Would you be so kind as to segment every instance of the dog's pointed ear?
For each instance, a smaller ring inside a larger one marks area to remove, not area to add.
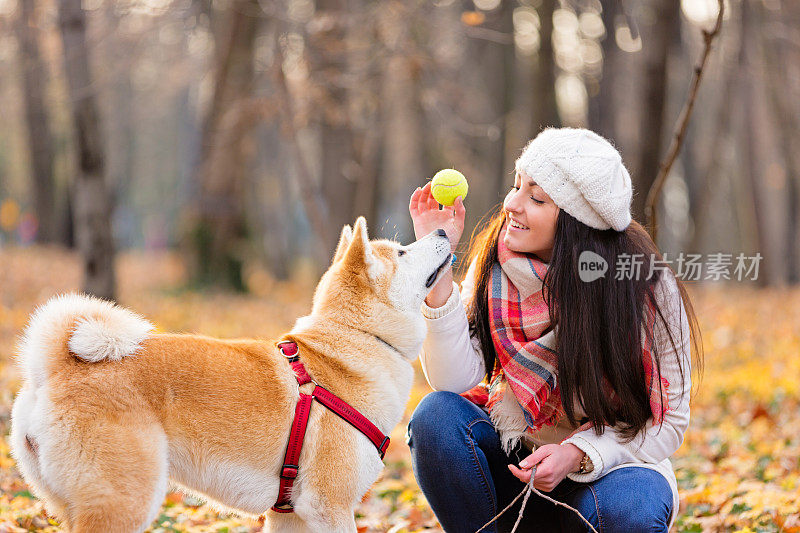
[[[369,241],[365,217],[359,216],[356,220],[353,226],[352,236],[347,255],[352,257],[354,259],[361,259],[371,253],[371,247]]]
[[[342,229],[336,250],[334,256],[332,263],[339,261],[344,255],[349,246],[353,236],[353,232],[350,225],[345,225]]]
[[[368,235],[366,221],[363,216],[359,216],[354,224],[352,238],[349,246],[345,254],[344,260],[357,271],[366,271],[369,277],[374,280],[379,274],[381,264],[373,254]]]

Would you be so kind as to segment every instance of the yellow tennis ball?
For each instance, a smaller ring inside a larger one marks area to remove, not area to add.
[[[436,173],[432,179],[431,188],[432,195],[436,201],[445,206],[452,206],[459,195],[464,200],[468,192],[468,184],[464,175],[458,171],[453,169],[443,169]]]

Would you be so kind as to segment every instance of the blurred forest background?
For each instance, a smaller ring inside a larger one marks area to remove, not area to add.
[[[462,251],[483,216],[501,202],[513,179],[513,164],[526,142],[546,126],[585,126],[609,138],[620,150],[634,182],[633,217],[646,223],[645,200],[665,160],[706,44],[704,38],[719,14],[716,0],[0,0],[0,473],[0,532],[59,531],[17,473],[7,442],[9,410],[22,379],[11,363],[15,340],[33,309],[55,293],[81,289],[117,300],[152,319],[163,331],[189,331],[226,337],[279,335],[310,309],[313,287],[330,262],[340,229],[364,214],[372,237],[414,240],[408,205],[411,193],[442,168],[457,168],[470,183]],[[657,245],[673,261],[678,254],[762,254],[755,282],[688,283],[703,334],[707,370],[692,407],[692,425],[674,461],[682,499],[676,531],[800,532],[800,238],[800,3],[795,0],[725,0],[721,31],[713,40],[682,146],[659,195]],[[393,430],[384,473],[356,513],[359,532],[438,531],[436,520],[414,480],[402,424]],[[170,492],[152,531],[257,532],[260,524],[215,512],[201,501]],[[406,417],[429,389],[416,362],[417,375]]]
[[[503,198],[513,179],[513,163],[526,142],[546,126],[585,126],[609,138],[619,148],[634,180],[634,218],[645,224],[644,202],[665,154],[703,47],[702,29],[714,26],[718,0],[522,0],[365,1],[361,0],[0,0],[0,224],[3,244],[55,243],[83,248],[87,269],[93,293],[114,296],[113,253],[132,248],[180,250],[195,282],[246,291],[249,272],[262,271],[281,281],[300,271],[317,277],[327,266],[341,226],[365,214],[372,236],[414,240],[407,203],[412,192],[441,168],[456,167],[470,180],[465,236]],[[760,252],[763,257],[758,281],[766,286],[797,282],[800,273],[798,123],[800,119],[800,4],[787,0],[727,0],[722,31],[713,44],[682,149],[660,196],[659,246],[665,253]]]

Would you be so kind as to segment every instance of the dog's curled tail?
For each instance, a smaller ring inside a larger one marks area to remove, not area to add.
[[[29,382],[37,386],[42,385],[51,371],[52,364],[67,357],[74,357],[87,362],[116,361],[136,353],[153,328],[151,323],[130,310],[117,306],[113,303],[83,294],[68,293],[53,297],[34,311],[23,333],[19,346],[17,357]]]

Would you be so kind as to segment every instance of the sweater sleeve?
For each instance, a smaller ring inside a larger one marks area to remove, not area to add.
[[[661,425],[654,425],[652,416],[631,442],[625,443],[616,427],[606,426],[602,435],[597,437],[593,429],[582,431],[563,441],[574,444],[588,455],[594,466],[592,471],[584,474],[570,473],[567,477],[578,482],[589,482],[600,478],[612,468],[623,463],[642,462],[656,464],[673,455],[682,443],[690,420],[689,397],[691,386],[690,332],[688,321],[673,273],[665,270],[664,277],[656,286],[656,296],[675,341],[677,352],[673,347],[663,323],[660,319],[656,320],[654,342],[658,343],[661,373],[669,382],[668,398],[669,408],[665,414]],[[684,372],[682,377],[678,363],[678,357],[682,361]]]
[[[452,292],[444,306],[433,309],[423,302],[420,307],[426,322],[427,332],[420,355],[420,360],[424,374],[430,386],[435,390],[441,390],[459,393],[465,392],[481,382],[485,374],[483,356],[478,338],[470,336],[465,304],[470,302],[473,296],[476,262],[472,261],[459,290],[459,286],[454,281]]]

